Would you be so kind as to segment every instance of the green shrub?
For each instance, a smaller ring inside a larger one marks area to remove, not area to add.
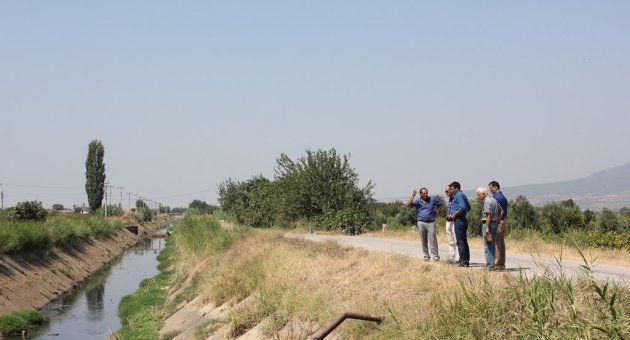
[[[152,221],[154,217],[154,213],[150,208],[146,207],[142,207],[137,209],[136,214],[137,219],[142,222],[147,222]]]
[[[111,217],[112,216],[122,216],[124,215],[124,211],[117,205],[107,205],[107,216]],[[103,206],[96,210],[95,214],[101,216],[105,216],[105,207]]]
[[[325,230],[335,230],[343,232],[347,234],[354,235],[361,234],[364,230],[365,226],[369,224],[369,216],[364,212],[352,209],[344,209],[340,210],[327,210],[322,214],[315,217],[314,224],[317,228]]]
[[[16,333],[19,333],[23,330],[27,330],[30,326],[40,324],[44,322],[44,316],[40,312],[33,310],[23,310],[21,311],[17,311],[0,317],[0,332],[5,336]]]
[[[41,221],[45,220],[47,215],[47,211],[43,207],[41,202],[35,201],[24,201],[26,202],[21,202],[16,205],[14,210],[15,214],[15,218],[20,221]]]

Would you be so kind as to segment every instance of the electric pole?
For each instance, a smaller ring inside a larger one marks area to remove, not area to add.
[[[3,198],[4,194],[2,188],[2,183],[0,183],[0,199],[1,203],[0,210],[3,210]]]
[[[121,186],[120,187],[116,187],[120,190],[120,208],[122,212],[123,209],[122,205],[122,201],[123,191],[121,191],[125,188]]]
[[[105,211],[104,209],[105,218],[107,218],[108,214],[107,215],[107,210],[108,190],[109,182],[107,182],[106,181],[104,190],[105,204]]]

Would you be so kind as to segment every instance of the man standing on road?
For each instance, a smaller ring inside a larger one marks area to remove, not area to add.
[[[446,218],[447,221],[453,221],[455,230],[457,246],[459,254],[459,267],[469,267],[470,253],[467,238],[468,221],[466,217],[467,212],[471,209],[470,204],[465,194],[461,190],[460,182],[453,181],[450,185],[453,195],[453,199],[451,207]]]
[[[422,250],[424,254],[424,260],[428,261],[432,256],[434,261],[439,261],[440,257],[438,251],[438,246],[436,234],[435,223],[436,216],[440,211],[442,203],[437,199],[429,197],[427,188],[420,188],[420,198],[415,198],[417,191],[414,189],[406,204],[409,207],[415,206],[417,210],[417,223],[422,245]],[[428,243],[430,243],[431,256],[429,254]]]
[[[476,191],[478,199],[483,202],[483,207],[481,219],[481,233],[484,237],[484,246],[486,262],[486,268],[490,270],[494,270],[495,260],[496,234],[498,221],[501,220],[502,210],[497,202],[489,193],[488,189],[484,187],[479,187]],[[491,242],[488,242],[488,235],[491,235]]]
[[[498,223],[496,235],[496,249],[495,270],[505,270],[506,250],[504,239],[505,235],[505,220],[507,216],[508,210],[508,200],[503,194],[500,189],[500,184],[496,181],[491,181],[489,184],[489,188],[494,198],[502,209],[503,212],[502,217]]]
[[[454,225],[454,221],[450,221],[446,220],[445,227],[449,248],[448,259],[449,262],[459,262],[459,255],[457,249],[456,237],[455,232]],[[454,198],[453,191],[450,186],[446,186],[445,191],[445,196],[448,201],[447,206],[447,215],[451,210],[452,205]]]

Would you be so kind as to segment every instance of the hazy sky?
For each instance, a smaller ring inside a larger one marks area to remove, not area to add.
[[[171,206],[186,206],[195,197],[215,204],[217,184],[228,178],[244,180],[258,173],[272,179],[276,158],[283,152],[296,159],[307,149],[334,149],[350,156],[363,184],[372,179],[377,199],[405,198],[417,186],[428,186],[432,194],[440,192],[444,184],[458,179],[467,190],[496,179],[505,186],[573,179],[629,161],[630,132],[630,1],[218,1],[0,1],[0,172],[5,208],[19,201],[38,199],[48,207],[57,202],[69,206],[88,202],[84,192],[86,156],[89,142],[94,138],[104,142],[107,180],[123,188],[125,208],[128,190]],[[115,204],[120,201],[120,190],[114,190]]]

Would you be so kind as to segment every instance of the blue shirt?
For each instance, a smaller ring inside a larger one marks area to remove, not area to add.
[[[508,201],[501,191],[498,191],[493,194],[493,196],[501,207],[503,211],[503,215],[502,219],[505,220],[507,216],[508,208]]]
[[[425,202],[419,198],[414,198],[411,205],[417,208],[417,220],[424,222],[434,222],[436,217],[435,210],[434,208],[443,204],[440,201],[429,196],[428,201],[429,202]]]
[[[452,214],[459,210],[460,212],[461,210],[461,217],[466,217],[466,213],[471,210],[470,204],[466,196],[462,191],[458,191],[454,196],[451,206],[450,211],[449,209],[448,214]]]

